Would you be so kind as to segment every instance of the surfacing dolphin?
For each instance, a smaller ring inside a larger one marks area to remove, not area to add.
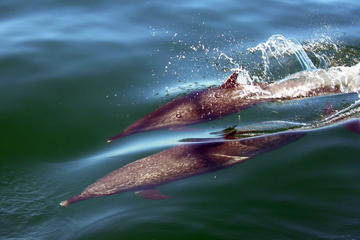
[[[269,84],[239,84],[237,81],[238,71],[235,71],[221,86],[191,93],[186,96],[177,98],[164,105],[142,118],[132,124],[121,133],[109,139],[108,143],[118,138],[136,133],[158,129],[179,127],[191,124],[217,119],[229,114],[235,113],[259,103],[281,100],[288,100],[333,94],[359,92],[360,88],[360,63],[351,67],[335,67],[325,70],[305,71],[294,74],[280,81]]]
[[[332,125],[332,124],[343,123],[345,128],[355,133],[360,134],[360,100],[357,100],[356,102],[346,108],[345,108],[340,111],[336,112],[317,122],[312,125],[315,127],[322,127]]]
[[[208,143],[179,145],[128,164],[114,171],[87,187],[82,193],[60,203],[61,206],[66,206],[72,203],[92,198],[110,195],[127,191],[135,191],[136,194],[147,199],[164,199],[169,197],[162,194],[155,189],[156,186],[168,183],[177,180],[212,171],[232,166],[254,157],[262,153],[270,151],[290,143],[304,136],[304,132],[295,132],[290,132],[238,140],[221,141]]]

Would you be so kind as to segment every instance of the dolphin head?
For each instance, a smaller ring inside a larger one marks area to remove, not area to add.
[[[212,89],[204,89],[206,90],[191,93],[183,97],[177,98],[157,109],[153,112],[140,119],[132,124],[121,133],[109,139],[108,143],[118,138],[130,135],[136,133],[151,130],[174,127],[179,127],[203,121],[207,118],[209,120],[218,117],[222,115],[220,107],[214,109],[212,102],[216,101],[220,102],[229,101],[225,98],[220,98],[220,93],[216,94],[216,91],[223,93],[238,87],[237,79],[239,71],[235,71],[220,87]],[[214,105],[220,105],[218,103]]]
[[[200,121],[202,117],[202,111],[196,99],[199,94],[198,92],[182,97],[178,98],[162,106],[149,114],[138,120],[125,129],[123,132],[109,139],[108,142],[110,142],[118,138],[145,131],[167,128],[178,126],[180,127],[186,125],[195,123]]]

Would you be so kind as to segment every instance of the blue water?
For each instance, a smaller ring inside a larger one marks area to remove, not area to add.
[[[161,186],[160,191],[173,197],[164,201],[142,200],[130,192],[86,201],[61,209],[59,202],[82,191],[88,185],[121,166],[175,145],[180,139],[208,137],[214,132],[236,125],[258,124],[267,121],[309,122],[317,118],[330,103],[337,109],[342,109],[356,100],[356,96],[333,96],[310,101],[265,104],[243,111],[240,122],[237,114],[215,121],[195,126],[193,131],[182,132],[163,130],[134,135],[106,145],[106,139],[119,133],[134,121],[174,98],[194,90],[221,84],[234,69],[241,67],[253,78],[261,82],[275,81],[301,70],[354,65],[360,61],[360,2],[355,0],[267,1],[94,1],[83,2],[39,0],[29,1],[1,0],[0,5],[0,124],[1,128],[0,149],[0,239],[272,239],[360,239],[360,178],[359,171],[360,137],[339,125],[313,131],[306,137],[287,146],[231,168],[182,180]],[[262,52],[249,50],[272,42],[268,40],[273,40],[275,48],[288,41],[299,49],[293,53],[264,61],[264,57],[270,57],[269,48]]]

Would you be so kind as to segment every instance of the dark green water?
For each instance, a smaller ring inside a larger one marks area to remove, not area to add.
[[[106,145],[105,140],[120,132],[133,122],[171,99],[195,89],[221,84],[234,68],[242,66],[252,76],[262,82],[278,80],[289,74],[307,69],[301,63],[313,63],[315,68],[326,68],[332,66],[352,66],[360,61],[360,4],[356,0],[338,1],[203,1],[90,1],[86,3],[67,1],[13,1],[1,0],[0,5],[0,47],[0,239],[249,239],[360,239],[360,136],[339,126],[313,131],[299,141],[231,168],[190,178],[162,186],[158,189],[173,198],[163,201],[142,200],[130,192],[86,201],[63,208],[58,205],[60,201],[80,192],[88,185],[108,173],[128,163],[174,145],[182,138],[198,138],[231,126],[275,120],[306,122],[317,118],[329,103],[340,109],[350,104],[357,96],[339,96],[292,103],[274,103],[260,105],[242,112],[240,122],[237,115],[195,126],[198,131],[180,132],[163,130],[134,135]],[[265,53],[248,51],[256,46],[270,45],[273,39],[275,48],[282,49],[281,43],[291,41],[306,52],[308,59],[303,59],[292,53],[281,55],[282,65],[272,60],[265,62],[263,57],[269,57],[269,47]]]

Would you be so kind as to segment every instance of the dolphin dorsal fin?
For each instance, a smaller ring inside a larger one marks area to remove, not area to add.
[[[162,200],[170,198],[170,196],[163,195],[163,194],[158,191],[158,190],[154,188],[149,188],[151,189],[139,190],[141,191],[136,191],[135,194],[143,198],[153,200]]]
[[[221,86],[221,88],[233,88],[237,86],[238,86],[237,80],[239,72],[239,70],[238,72],[237,70],[233,72],[229,77]]]

